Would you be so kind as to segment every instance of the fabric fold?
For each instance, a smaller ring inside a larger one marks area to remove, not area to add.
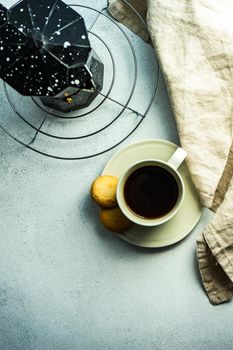
[[[203,283],[210,301],[212,304],[216,305],[223,302],[228,301],[233,295],[233,285],[220,266],[214,258],[209,247],[205,240],[203,234],[197,241],[197,247],[198,263]]]
[[[233,5],[231,0],[172,0],[130,0],[130,5],[134,6],[143,18],[146,17],[151,39],[162,68],[175,117],[182,147],[188,152],[187,163],[194,183],[199,193],[203,205],[217,212],[197,241],[197,256],[203,284],[212,303],[217,304],[229,300],[233,294],[233,179],[233,148],[232,144],[233,132],[233,23],[232,19]],[[109,0],[109,10],[111,14],[148,42],[148,38],[143,31],[139,21],[125,0]]]
[[[126,1],[122,0],[121,1],[109,0],[109,8],[108,6],[109,11],[113,16],[116,19],[120,22],[124,24],[135,33],[141,37],[144,41],[148,42],[150,39],[150,35],[141,22],[138,14],[142,17],[143,21],[146,21],[147,9],[147,5],[146,1],[136,0],[130,0]]]

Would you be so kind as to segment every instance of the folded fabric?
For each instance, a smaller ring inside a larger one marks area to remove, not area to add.
[[[121,21],[144,39],[148,40],[137,16],[130,6],[134,6],[141,16],[147,19],[150,36],[163,71],[175,117],[182,147],[188,152],[187,164],[203,205],[216,212],[213,218],[197,241],[197,257],[203,282],[209,298],[214,305],[230,299],[233,294],[233,148],[232,138],[233,128],[233,23],[232,18],[233,4],[231,0],[169,0],[128,0],[109,0],[109,11],[117,19]]]

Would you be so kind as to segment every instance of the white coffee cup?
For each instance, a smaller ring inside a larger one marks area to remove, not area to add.
[[[126,170],[122,175],[119,180],[117,188],[117,201],[119,206],[121,210],[128,219],[137,224],[144,226],[156,226],[164,223],[171,219],[175,215],[179,209],[183,201],[185,192],[185,187],[182,178],[177,170],[184,160],[187,155],[186,151],[179,147],[167,162],[156,159],[148,159],[140,161],[135,163]],[[136,170],[146,166],[152,166],[156,166],[162,168],[171,174],[175,180],[178,188],[178,192],[177,199],[174,205],[171,210],[166,213],[162,216],[154,218],[148,218],[138,215],[133,211],[130,208],[127,204],[124,195],[124,190],[126,182],[130,175],[136,171]]]

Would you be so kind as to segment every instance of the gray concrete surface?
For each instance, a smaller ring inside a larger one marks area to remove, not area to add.
[[[40,156],[24,148],[9,138],[4,132],[0,130],[0,157],[1,161],[0,174],[0,350],[150,350],[191,349],[195,350],[210,349],[232,349],[233,336],[232,329],[233,318],[232,303],[228,303],[215,307],[209,303],[201,284],[195,256],[195,240],[212,215],[206,210],[200,222],[190,235],[180,243],[164,249],[148,250],[132,246],[105,230],[99,223],[97,206],[90,200],[89,189],[94,178],[101,173],[105,163],[115,151],[93,159],[76,162],[58,161]],[[135,134],[121,146],[143,139],[150,138],[162,138],[178,143],[177,133],[163,78],[160,78],[158,93],[149,114]],[[20,128],[8,106],[1,85],[0,92],[0,103],[1,119],[10,127]],[[105,142],[112,141],[113,132],[104,132]],[[25,113],[31,112],[27,103],[22,106]],[[4,5],[10,6],[14,1],[2,1]],[[95,4],[101,8],[101,0]],[[145,75],[145,87],[149,77]]]

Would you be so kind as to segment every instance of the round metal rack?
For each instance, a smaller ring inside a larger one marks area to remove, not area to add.
[[[134,46],[134,40],[136,36],[115,20],[108,12],[106,6],[101,10],[88,6],[79,4],[69,5],[79,11],[83,10],[87,13],[95,14],[95,18],[88,31],[90,40],[94,42],[95,50],[106,62],[108,73],[105,78],[103,91],[99,91],[98,97],[89,108],[67,114],[55,111],[44,106],[39,99],[22,97],[3,82],[3,88],[7,101],[14,117],[20,119],[14,123],[12,116],[10,121],[0,116],[0,127],[13,139],[20,144],[33,151],[48,157],[64,160],[78,160],[91,158],[105,153],[117,147],[133,134],[138,128],[146,116],[154,100],[157,91],[159,78],[159,66],[153,48],[149,48],[153,54],[154,67],[152,67],[151,86],[148,90],[150,95],[144,104],[144,97],[140,103],[140,109],[134,104],[135,91],[141,83],[142,72],[139,75],[139,67],[138,56]],[[113,29],[119,33],[123,47],[127,49],[128,56],[121,59],[131,62],[125,89],[124,101],[114,95],[114,87],[119,71],[119,62],[116,62],[116,51],[119,57],[119,42],[113,43],[111,39],[111,33]],[[114,134],[112,129],[117,122],[117,138],[109,145],[105,145],[106,133]],[[127,1],[121,0],[139,19],[147,32],[147,26],[143,19]],[[90,129],[94,125],[99,124],[101,117],[105,112],[112,116],[101,125],[95,126],[94,130]],[[111,27],[107,36],[103,25],[98,28],[98,24],[101,19]],[[86,127],[84,123],[88,123],[90,130],[86,132]],[[94,150],[89,150],[89,144],[94,145]],[[19,98],[25,99],[25,102],[18,103]],[[26,126],[27,131],[23,132],[22,126]],[[25,114],[25,103],[29,106]],[[129,126],[125,127],[126,121],[130,121]],[[83,128],[85,132],[79,132]],[[78,145],[73,144],[78,141]],[[62,133],[58,134],[60,129]],[[96,147],[97,143],[100,147]]]

